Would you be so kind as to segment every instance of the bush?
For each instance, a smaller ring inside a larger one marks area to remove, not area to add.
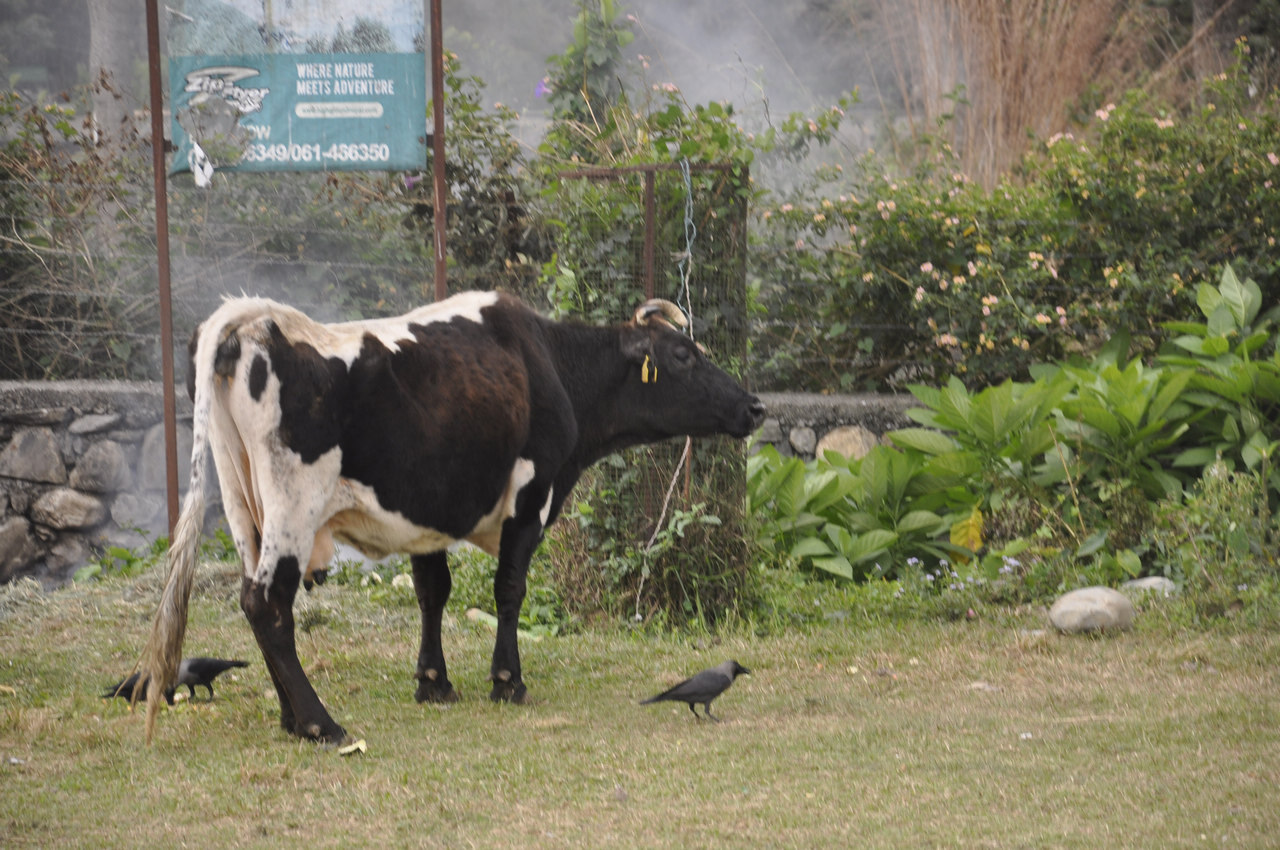
[[[754,268],[769,326],[757,345],[753,371],[766,385],[812,389],[900,389],[913,380],[941,384],[953,375],[976,387],[1027,376],[1031,364],[1091,354],[1123,330],[1131,334],[1140,354],[1154,353],[1162,325],[1193,310],[1195,286],[1227,262],[1258,282],[1266,304],[1280,300],[1280,145],[1280,93],[1251,98],[1248,76],[1238,66],[1206,90],[1204,106],[1177,115],[1137,93],[1097,111],[1086,142],[1066,135],[1045,140],[1023,160],[1020,171],[988,193],[964,177],[950,148],[938,144],[915,175],[894,177],[874,154],[863,159],[851,175],[832,171],[827,186],[808,185],[762,210]]]
[[[158,317],[155,312],[154,219],[144,171],[131,139],[94,139],[87,118],[72,102],[35,103],[16,92],[1,92],[0,97],[0,217],[5,236],[0,241],[0,312],[5,330],[0,336],[0,379],[138,378],[159,372]]]
[[[1113,583],[1143,574],[1166,574],[1191,583],[1193,561],[1224,563],[1224,575],[1240,569],[1274,571],[1280,482],[1273,459],[1280,442],[1280,339],[1268,316],[1260,315],[1261,293],[1253,280],[1240,281],[1228,266],[1218,287],[1201,284],[1196,301],[1206,321],[1169,323],[1170,338],[1153,366],[1128,356],[1127,336],[1112,341],[1092,359],[1033,368],[1034,379],[970,391],[954,376],[941,390],[918,384],[911,389],[924,406],[908,413],[927,428],[891,432],[894,448],[878,447],[859,462],[831,456],[805,465],[766,448],[750,460],[749,487],[764,545],[781,557],[847,579],[897,578],[908,587],[974,590],[979,584],[1015,599],[1086,583]],[[1219,591],[1233,584],[1217,578],[1201,589]],[[1236,496],[1223,496],[1226,480],[1236,488]]]

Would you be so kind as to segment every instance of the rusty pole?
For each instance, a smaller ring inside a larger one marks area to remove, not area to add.
[[[163,401],[168,520],[169,537],[171,542],[178,516],[178,490],[175,386],[174,381],[172,310],[170,278],[165,147],[160,58],[158,0],[145,0],[150,88],[152,156],[153,161],[159,302],[161,329]]]
[[[643,173],[644,177],[643,188],[644,213],[645,219],[642,261],[643,267],[644,290],[646,299],[653,299],[655,295],[655,261],[656,219],[655,174],[654,170],[647,170]]]
[[[441,0],[430,0],[431,20],[431,63],[432,85],[434,213],[433,222],[434,248],[434,296],[436,301],[443,300],[447,295],[446,268],[447,188],[445,174],[444,99],[444,83]]]

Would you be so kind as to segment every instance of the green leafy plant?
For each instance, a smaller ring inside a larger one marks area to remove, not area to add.
[[[963,550],[946,540],[948,530],[958,518],[957,491],[949,488],[955,477],[932,472],[926,454],[878,446],[861,459],[848,459],[832,452],[807,464],[797,458],[784,458],[771,446],[764,446],[748,460],[748,494],[750,507],[760,518],[759,537],[767,545],[817,569],[847,579],[893,575],[905,558],[927,556],[936,560]]]
[[[73,573],[73,581],[80,582],[116,576],[133,577],[145,572],[163,561],[167,554],[169,540],[165,537],[155,537],[148,546],[133,549],[123,546],[110,546],[105,548],[101,554],[91,559]]]
[[[1261,470],[1268,488],[1280,495],[1280,479],[1273,461],[1280,438],[1280,354],[1272,324],[1280,306],[1262,314],[1263,295],[1253,279],[1240,280],[1229,265],[1224,268],[1218,288],[1204,283],[1197,290],[1197,305],[1207,321],[1203,323],[1171,322],[1165,328],[1176,335],[1161,351],[1159,363],[1189,370],[1189,391],[1184,398],[1189,407],[1190,445],[1171,461],[1178,467],[1207,468],[1221,457],[1248,470]]]

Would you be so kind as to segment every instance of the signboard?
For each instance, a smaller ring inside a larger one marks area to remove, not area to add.
[[[193,171],[198,184],[205,185],[215,168],[242,171],[300,170],[406,170],[425,167],[426,157],[425,57],[420,53],[280,53],[252,55],[177,55],[170,60],[171,99],[174,119],[173,139],[177,149],[171,171]]]

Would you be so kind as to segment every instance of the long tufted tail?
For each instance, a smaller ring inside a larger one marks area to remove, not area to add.
[[[220,329],[215,327],[202,328],[195,358],[193,429],[190,483],[169,549],[167,579],[151,631],[138,663],[138,682],[131,696],[131,702],[136,702],[145,686],[147,696],[146,739],[151,744],[156,716],[162,702],[161,695],[176,684],[188,616],[188,605],[198,561],[198,546],[204,518],[210,419],[213,390],[215,345]]]

